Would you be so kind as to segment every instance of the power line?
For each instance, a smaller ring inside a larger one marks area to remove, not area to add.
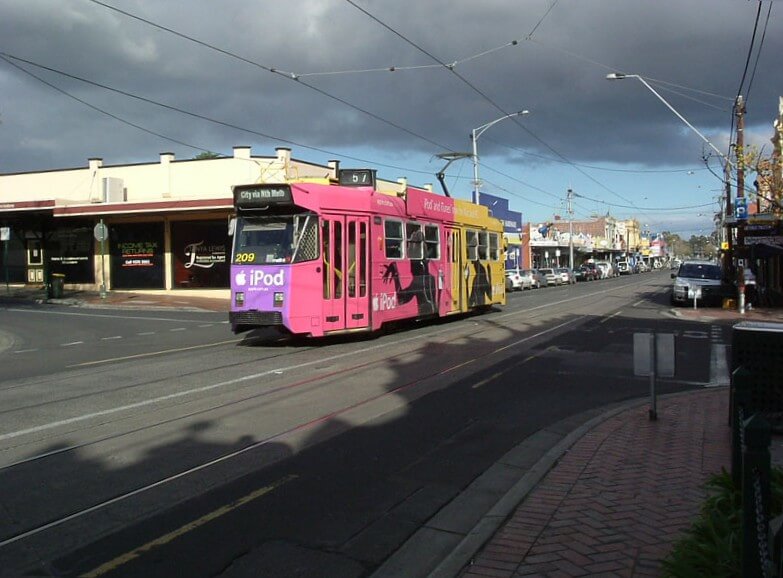
[[[275,141],[322,153],[328,155],[356,161],[370,166],[375,165],[402,171],[416,172],[422,174],[433,175],[431,173],[383,163],[378,163],[362,158],[344,154],[294,141],[252,129],[216,119],[161,102],[93,81],[4,52],[0,52],[0,57],[11,59],[78,81],[149,104],[218,125]]]
[[[28,75],[56,91],[90,108],[122,123],[162,139],[194,149],[204,152],[213,152],[211,150],[170,137],[134,123],[96,106],[60,88],[9,60],[5,55],[0,55],[0,59],[23,73]]]
[[[623,169],[592,165],[573,162],[573,165],[600,171],[623,173],[644,174],[651,173],[660,174],[683,173],[691,174],[697,171],[708,170],[704,167],[698,167],[679,169]],[[550,162],[569,164],[565,161],[555,158],[527,151],[506,143],[502,143],[491,137],[483,136],[483,139],[490,141],[525,155],[541,159]]]
[[[762,1],[758,0],[758,6],[749,48],[741,80],[737,92],[737,96],[741,95],[742,91],[748,71],[753,50],[761,12],[762,5]]]
[[[437,147],[442,150],[454,152],[451,148],[415,132],[356,105],[344,99],[303,81],[296,76],[259,63],[222,48],[213,45],[147,19],[97,0],[88,0],[91,2],[153,27],[227,56],[263,70],[296,82],[328,98],[338,102],[381,122]]]
[[[352,0],[344,0],[380,25],[407,43],[435,61],[455,75],[465,84],[482,97],[496,109],[505,115],[510,117],[515,124],[533,138],[584,176],[608,192],[629,203],[633,204],[633,202],[612,190],[576,165],[570,160],[526,126],[511,115],[486,94],[456,71],[455,69],[393,28],[365,9],[359,6]]]
[[[770,18],[773,2],[770,1],[768,10],[760,42],[756,54],[756,58],[754,64],[753,69],[746,93],[745,94],[746,105],[749,99],[750,93],[756,73],[760,57],[764,43],[767,29]]]
[[[624,208],[631,208],[639,210],[652,211],[677,211],[701,208],[712,206],[716,203],[713,202],[704,204],[676,207],[643,207],[620,205],[591,198],[584,195],[575,193],[575,196],[598,203],[605,204],[609,206]]]

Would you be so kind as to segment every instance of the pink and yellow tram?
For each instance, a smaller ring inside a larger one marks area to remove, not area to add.
[[[379,192],[372,186],[343,186],[334,183],[292,182],[281,184],[252,184],[233,187],[236,215],[233,225],[230,322],[235,333],[262,327],[276,327],[291,333],[316,337],[347,332],[375,331],[390,322],[464,313],[505,303],[504,251],[501,221],[490,216],[486,207],[409,186],[397,193]]]

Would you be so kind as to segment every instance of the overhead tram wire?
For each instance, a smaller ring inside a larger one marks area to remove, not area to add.
[[[762,6],[762,1],[758,0],[758,6],[755,18],[753,29],[743,72],[734,102],[736,103],[742,94],[743,89],[749,68],[750,62],[754,48]],[[730,140],[734,138],[736,115],[734,109],[731,112],[731,117]],[[745,100],[745,107],[747,104],[747,97]]]
[[[393,169],[399,171],[405,171],[432,176],[430,172],[411,169],[394,165],[375,162],[365,159],[321,148],[276,136],[216,119],[171,105],[163,103],[119,89],[93,81],[4,52],[0,52],[0,56],[20,62],[75,80],[149,104],[221,126],[257,136],[274,141],[283,143],[322,153],[330,156],[334,156],[359,162]]]
[[[285,73],[273,67],[267,66],[254,61],[172,29],[113,6],[97,0],[88,0],[93,3],[148,25],[227,56],[276,75],[298,83],[328,98],[347,106],[376,120],[428,143],[442,150],[454,152],[451,148],[369,111],[300,79],[295,75]]]
[[[298,82],[322,95],[337,101],[377,120],[444,150],[452,151],[450,147],[443,145],[393,122],[301,80],[296,74],[284,72],[243,57],[231,52],[154,22],[97,0],[89,0],[93,3],[189,41],[264,70]],[[444,63],[351,1],[347,0],[352,5],[401,38],[437,62],[439,66],[445,67],[454,73],[465,83],[478,93],[500,111],[506,113],[494,101],[459,74],[454,71],[454,65],[449,65]],[[619,198],[631,202],[582,171],[571,161],[541,139],[526,127],[515,120],[520,127],[562,159],[566,164],[570,164],[594,182]],[[532,35],[558,2],[555,0],[533,29],[527,36],[525,40],[532,40]],[[515,40],[495,49],[488,50],[464,61],[493,52],[504,47],[517,45],[519,41]],[[320,150],[315,147],[309,147],[305,145],[298,145],[313,150]],[[426,174],[424,171],[411,171]],[[279,139],[284,142],[291,142],[284,139]],[[351,158],[344,155],[337,155],[346,158]]]
[[[591,198],[579,193],[574,193],[574,196],[598,203],[604,204],[610,206],[622,208],[631,208],[640,210],[657,211],[678,211],[709,207],[716,204],[713,202],[703,204],[677,207],[641,207],[621,205]]]
[[[643,174],[652,173],[657,174],[690,173],[707,170],[707,168],[702,166],[698,167],[678,169],[623,169],[590,165],[583,163],[573,163],[574,165],[595,170],[610,172],[624,173]],[[491,137],[485,136],[483,138],[501,146],[503,146],[526,156],[530,156],[550,162],[565,163],[563,160],[527,151],[506,143],[502,143]]]
[[[737,96],[741,95],[745,82],[749,68],[752,55],[754,49],[756,34],[757,34],[762,5],[762,1],[758,0],[758,6],[752,34],[747,56],[741,80],[737,92]]]
[[[465,84],[487,101],[497,110],[507,116],[511,117],[510,113],[499,105],[485,93],[465,78],[450,65],[446,63],[399,32],[381,20],[365,9],[359,6],[352,0],[344,0],[348,3],[380,25],[413,47],[429,57],[456,76]],[[633,202],[612,190],[577,166],[570,160],[526,126],[515,118],[510,118],[516,125],[584,176],[608,192],[627,202],[633,204]],[[540,20],[536,28],[541,24]],[[527,36],[532,37],[532,33]]]
[[[454,151],[449,147],[432,140],[353,104],[339,97],[333,95],[301,80],[294,73],[285,73],[273,67],[266,66],[231,52],[154,22],[129,12],[97,0],[88,0],[93,3],[158,29],[245,63],[269,72],[297,82],[324,96],[326,96],[395,128],[435,146],[441,150]],[[286,139],[278,139],[282,142],[321,152],[323,149],[300,144]],[[407,169],[379,163],[375,163],[379,166],[384,166],[401,170]],[[350,158],[364,162],[360,159],[344,155],[336,154],[343,158]],[[179,111],[185,114],[200,116],[183,110]],[[206,117],[201,117],[206,120],[222,123]],[[424,171],[409,171],[424,174],[430,174]],[[517,41],[513,41],[507,45],[516,45]],[[261,132],[260,136],[271,138]],[[240,127],[233,126],[240,130],[247,130]],[[177,107],[167,107],[175,111]],[[169,106],[156,103],[161,106]]]
[[[756,57],[747,90],[745,92],[745,98],[746,104],[749,99],[753,83],[755,77],[764,43],[767,29],[770,19],[773,2],[770,1],[761,37],[758,48],[756,52]]]
[[[168,141],[177,144],[203,152],[208,153],[215,152],[208,149],[182,141],[147,128],[127,120],[92,104],[60,88],[21,66],[17,65],[4,55],[0,54],[0,60],[2,60],[11,66],[58,92],[96,111],[122,123],[149,134]]]

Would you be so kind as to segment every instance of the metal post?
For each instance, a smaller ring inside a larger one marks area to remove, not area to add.
[[[742,430],[746,415],[750,413],[751,391],[753,380],[753,374],[741,365],[732,374],[730,388],[730,425],[732,429],[732,447],[731,474],[736,487],[740,487],[741,483],[742,469]]]
[[[573,207],[572,209],[573,190],[569,188],[568,191],[568,198],[567,196],[568,203],[567,210],[569,214],[569,267],[573,272],[574,266],[574,255],[573,232]]]
[[[745,164],[744,159],[744,108],[743,99],[740,94],[736,100],[735,107],[735,111],[737,119],[737,136],[735,152],[736,158],[736,173],[737,185],[736,195],[737,199],[744,198],[744,168]],[[744,244],[744,219],[737,219],[737,231],[736,244],[734,256],[737,262],[738,297],[737,301],[738,311],[741,314],[745,314],[744,260],[747,255]],[[742,259],[742,266],[739,264]]]
[[[528,114],[529,110],[521,110],[501,117],[472,130],[471,135],[473,153],[472,154],[473,162],[474,184],[474,198],[473,200],[475,204],[480,204],[480,186],[477,147],[477,141],[481,134],[491,127],[499,122],[509,118]]]
[[[100,298],[105,300],[106,296],[106,285],[105,262],[105,234],[100,242],[101,242],[101,265],[102,283],[100,289]],[[105,231],[105,226],[102,218],[100,221],[101,229]]]
[[[768,522],[770,499],[770,456],[769,447],[771,440],[770,425],[761,415],[755,414],[744,422],[745,442],[742,459],[742,576],[766,576],[769,563]]]
[[[653,421],[657,420],[656,384],[656,367],[657,363],[656,356],[656,337],[655,333],[649,334],[650,340],[650,402],[649,419]]]
[[[477,139],[476,128],[471,132],[472,144],[473,176],[474,178],[474,198],[473,200],[475,204],[480,204],[480,198],[479,173],[477,149]]]
[[[6,288],[6,292],[10,293],[9,283],[8,262],[8,245],[9,241],[4,239],[3,244],[4,245],[3,254],[4,272]]]

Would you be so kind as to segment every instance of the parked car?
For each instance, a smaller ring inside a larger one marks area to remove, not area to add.
[[[592,271],[594,280],[601,279],[603,274],[601,270],[597,267],[596,266],[594,262],[589,262],[584,264],[584,266],[588,268]]]
[[[632,269],[628,261],[622,260],[624,261],[617,261],[616,266],[617,270],[620,275],[626,275],[632,273]]]
[[[595,267],[600,271],[601,277],[599,277],[603,279],[615,276],[614,270],[612,266],[609,262],[603,261],[595,261]]]
[[[539,269],[540,273],[544,276],[547,282],[547,285],[560,285],[563,283],[562,278],[553,268],[542,268],[544,269]]]
[[[671,303],[675,305],[689,303],[694,300],[694,296],[698,295],[697,302],[708,303],[720,303],[723,297],[727,294],[722,283],[722,271],[720,265],[710,261],[689,260],[682,263],[677,272],[670,275],[674,280],[671,295]]]
[[[526,269],[522,271],[522,275],[529,276],[531,280],[531,288],[537,288],[544,287],[548,285],[546,278],[541,273],[538,269]]]
[[[588,266],[584,264],[574,270],[574,274],[576,281],[592,281],[596,279],[596,272],[594,268]]]
[[[561,276],[562,282],[566,284],[576,284],[576,279],[573,271],[569,268],[556,268],[555,271],[557,273]]]
[[[532,288],[532,277],[528,275],[523,275],[523,271],[519,269],[509,269],[505,271],[506,281],[506,291],[519,291]]]

